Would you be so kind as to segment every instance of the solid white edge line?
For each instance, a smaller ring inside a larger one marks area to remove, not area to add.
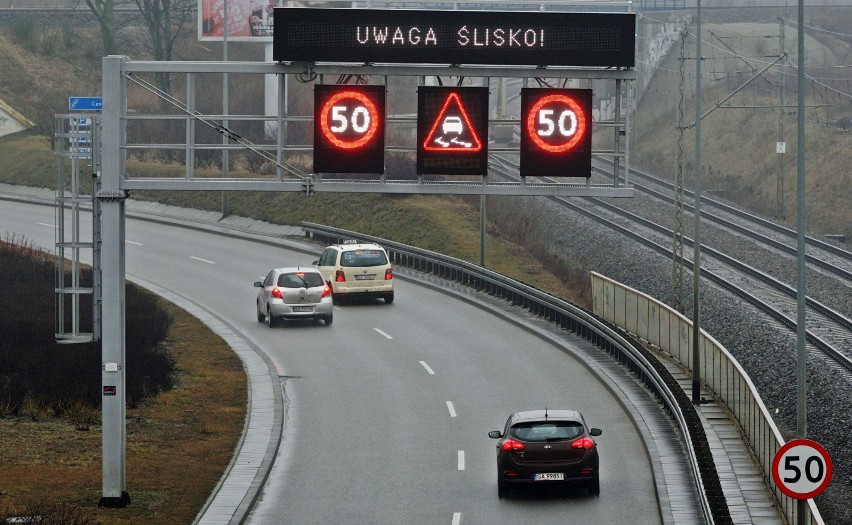
[[[203,262],[210,264],[217,264],[213,261],[208,260],[193,256],[190,256],[190,258]]]
[[[461,521],[461,512],[457,512],[453,514],[452,523],[452,525],[460,525]]]
[[[459,450],[458,453],[458,470],[461,471],[465,470],[465,454],[464,450]]]
[[[426,370],[430,375],[434,375],[435,373],[429,366],[425,361],[419,361],[420,363]]]
[[[452,417],[457,417],[457,416],[453,403],[450,401],[446,401],[446,404],[451,418]]]
[[[393,337],[383,331],[378,328],[373,328],[374,332],[375,331],[389,340],[393,340]]]

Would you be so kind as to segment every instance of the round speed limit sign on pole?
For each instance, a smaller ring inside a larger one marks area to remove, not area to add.
[[[795,499],[810,499],[815,497],[826,489],[832,476],[832,464],[828,452],[819,444],[813,441],[805,439],[795,439],[782,446],[773,458],[772,473],[775,483],[784,494]]]

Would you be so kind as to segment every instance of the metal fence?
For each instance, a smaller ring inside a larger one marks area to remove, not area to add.
[[[796,501],[783,493],[774,483],[771,472],[773,458],[785,441],[749,377],[734,357],[712,337],[702,330],[700,342],[701,379],[704,385],[737,422],[743,436],[760,468],[765,483],[771,490],[783,515],[789,524],[796,525]],[[688,371],[693,359],[692,336],[693,326],[691,320],[656,299],[592,271],[593,312],[664,351]],[[810,525],[822,525],[824,522],[812,498],[807,501],[811,517]]]

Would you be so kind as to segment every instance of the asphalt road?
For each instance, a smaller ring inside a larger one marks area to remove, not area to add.
[[[285,393],[285,426],[281,448],[268,481],[247,524],[404,524],[633,523],[661,523],[650,462],[639,434],[617,399],[584,365],[555,346],[509,322],[441,292],[398,278],[395,303],[386,306],[381,300],[335,306],[334,325],[292,322],[272,329],[256,321],[254,309],[256,290],[251,284],[274,266],[308,265],[317,257],[262,244],[147,222],[127,220],[127,279],[140,278],[202,303],[264,350],[275,364]],[[501,429],[510,412],[543,407],[580,409],[590,425],[604,429],[598,441],[601,458],[601,496],[588,498],[583,490],[567,491],[519,492],[510,500],[497,499],[494,441],[486,437],[489,430]],[[54,209],[4,201],[0,205],[0,236],[20,234],[53,252]]]

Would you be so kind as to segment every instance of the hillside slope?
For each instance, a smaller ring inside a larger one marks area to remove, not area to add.
[[[702,66],[703,90],[701,113],[706,115],[701,124],[702,187],[768,217],[781,218],[792,228],[796,223],[797,162],[796,69],[789,64],[795,60],[796,48],[795,27],[786,27],[784,48],[789,55],[783,66],[774,66],[750,82],[761,69],[772,63],[779,52],[779,26],[777,22],[761,24],[703,24]],[[831,89],[838,81],[823,80],[806,82],[805,162],[807,227],[814,234],[842,234],[852,240],[852,176],[852,133],[843,130],[840,124],[852,116],[851,98]],[[689,190],[694,186],[695,39],[688,38],[683,50],[683,68],[684,92],[683,119],[679,121],[681,46],[675,45],[653,79],[638,108],[634,121],[631,163],[673,181],[677,172],[679,122],[687,127],[682,136],[683,183]],[[806,73],[818,76],[822,66],[841,64],[849,60],[849,42],[821,34],[820,40],[806,36]],[[776,146],[782,125],[787,154],[777,155]],[[777,206],[779,181],[783,181],[783,207],[781,212]],[[784,116],[780,116],[780,82],[784,82]]]

